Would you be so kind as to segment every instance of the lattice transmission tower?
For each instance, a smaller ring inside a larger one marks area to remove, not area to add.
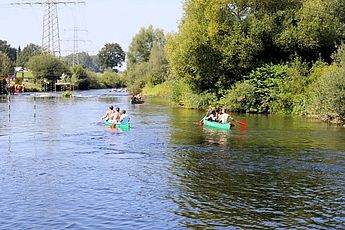
[[[60,37],[59,29],[58,10],[58,5],[85,4],[85,1],[74,1],[52,0],[43,0],[41,1],[26,1],[11,3],[11,5],[18,6],[25,5],[29,6],[38,5],[45,7],[45,12],[43,18],[42,41],[42,48],[48,52],[52,54],[57,56],[61,56]]]

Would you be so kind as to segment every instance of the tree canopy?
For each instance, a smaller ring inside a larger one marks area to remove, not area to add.
[[[139,64],[143,62],[147,62],[149,60],[151,53],[152,49],[156,46],[157,47],[164,47],[165,42],[165,38],[163,30],[159,29],[154,29],[151,25],[147,28],[141,28],[139,32],[134,36],[128,50],[127,55],[127,67],[130,68],[136,64]]]
[[[113,70],[117,71],[117,68],[122,66],[122,64],[125,60],[125,53],[122,49],[120,45],[116,43],[108,43],[99,51],[98,55],[101,66],[105,69],[109,68]]]
[[[47,54],[42,54],[40,55],[34,56],[29,60],[28,65],[28,66],[31,70],[35,79],[40,80],[46,79],[47,80],[55,82],[56,81],[61,77],[63,73],[65,73],[69,72],[67,68],[63,62],[58,58],[54,56]]]
[[[235,0],[207,0],[203,1],[195,0],[186,0],[184,4],[185,13],[182,19],[177,33],[168,36],[166,50],[171,69],[174,76],[188,81],[196,91],[205,91],[211,89],[217,90],[221,88],[228,88],[256,68],[269,63],[277,64],[288,61],[295,56],[301,57],[303,61],[313,62],[321,58],[326,61],[331,62],[330,56],[336,49],[336,45],[345,39],[344,15],[345,7],[344,1],[336,0]]]
[[[0,77],[4,76],[8,76],[9,74],[13,73],[13,65],[12,67],[11,62],[7,55],[0,51]]]
[[[15,63],[17,56],[17,52],[16,48],[11,47],[8,43],[7,45],[7,41],[1,40],[0,41],[0,51],[7,55],[7,56],[11,61],[11,62]]]
[[[30,58],[36,55],[38,55],[42,53],[42,48],[39,46],[31,43],[26,46],[19,52],[18,52],[17,62],[17,66],[28,67],[26,66]],[[19,49],[17,50],[19,51]]]

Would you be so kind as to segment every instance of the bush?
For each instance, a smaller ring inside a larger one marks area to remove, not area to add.
[[[70,91],[65,91],[62,93],[62,97],[66,98],[70,98],[72,96],[72,92]]]
[[[160,96],[166,98],[170,101],[176,106],[192,109],[207,109],[210,105],[214,106],[219,103],[215,94],[205,92],[200,94],[193,92],[190,86],[186,82],[179,80],[171,80],[163,83],[159,85],[148,87],[150,86],[146,86],[143,91],[145,95]]]
[[[232,89],[227,91],[224,96],[220,101],[220,103],[223,107],[228,109],[232,111],[243,112],[253,112],[254,107],[255,103],[255,87],[247,81],[242,81],[244,82],[240,82],[236,83]]]
[[[106,71],[101,75],[99,80],[100,80],[101,85],[103,85],[107,88],[117,88],[124,87],[125,84],[124,83],[121,79],[120,76],[121,75],[117,73],[112,71]]]
[[[311,99],[310,103],[309,108],[312,113],[325,117],[328,117],[328,120],[336,119],[337,120],[345,118],[345,69],[339,67],[339,68],[331,70],[320,77],[311,85],[310,92]]]

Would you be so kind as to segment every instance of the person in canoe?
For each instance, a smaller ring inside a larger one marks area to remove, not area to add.
[[[124,123],[129,123],[130,119],[128,115],[126,114],[126,110],[122,110],[121,113],[120,119],[119,122]]]
[[[105,119],[106,120],[110,120],[112,117],[114,113],[113,107],[114,106],[110,105],[104,116],[103,115],[102,120]]]
[[[111,120],[115,121],[119,121],[120,120],[121,112],[120,114],[120,109],[121,108],[117,107],[111,118]]]
[[[216,122],[217,120],[217,114],[216,110],[213,109],[206,118],[208,121],[212,121]]]
[[[230,121],[231,119],[231,121],[235,119],[231,117],[230,114],[227,113],[225,109],[222,109],[220,112],[219,116],[218,117],[218,121],[221,123],[226,123]]]

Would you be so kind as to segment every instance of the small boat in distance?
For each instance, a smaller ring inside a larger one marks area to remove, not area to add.
[[[132,96],[130,102],[132,104],[143,104],[144,103],[144,99],[143,101],[140,95],[134,95],[136,96]]]
[[[144,100],[132,100],[131,98],[131,104],[143,104],[144,102]]]

